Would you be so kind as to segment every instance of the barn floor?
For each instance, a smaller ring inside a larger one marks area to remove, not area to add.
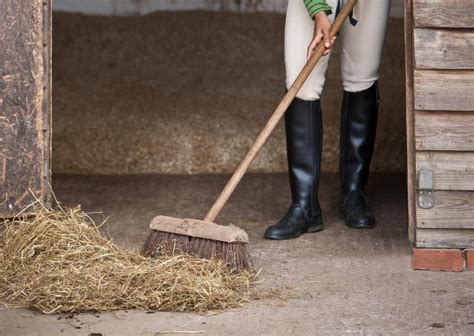
[[[379,224],[376,229],[363,231],[350,230],[343,225],[338,213],[337,176],[329,174],[323,175],[320,193],[327,229],[321,233],[305,235],[295,240],[278,242],[261,239],[264,229],[279,218],[286,209],[288,198],[287,177],[283,174],[253,174],[247,176],[219,219],[219,223],[234,223],[247,230],[251,238],[250,249],[257,265],[262,267],[261,277],[265,282],[258,288],[275,289],[286,299],[265,299],[251,302],[240,309],[205,316],[186,313],[160,313],[148,314],[137,311],[120,311],[116,313],[80,314],[68,319],[64,316],[46,316],[24,309],[0,309],[0,335],[143,335],[167,334],[163,331],[184,332],[202,332],[207,335],[283,335],[340,334],[345,333],[368,334],[474,334],[474,272],[452,273],[413,271],[410,267],[410,244],[407,240],[404,176],[400,174],[373,174],[369,190]],[[200,218],[226,180],[224,175],[160,176],[127,177],[55,176],[55,190],[59,199],[69,205],[80,203],[86,211],[103,211],[96,219],[110,216],[103,230],[121,245],[130,248],[139,248],[148,232],[147,224],[155,214]]]

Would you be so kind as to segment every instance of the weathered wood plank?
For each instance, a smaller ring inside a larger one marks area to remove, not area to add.
[[[410,241],[415,242],[416,211],[416,178],[415,155],[415,147],[414,116],[413,85],[413,73],[414,61],[413,44],[414,46],[413,29],[412,0],[406,0],[404,8],[405,26],[404,32],[405,48],[405,76],[406,98],[406,135],[407,157],[407,197],[408,219],[408,234]]]
[[[474,28],[474,1],[470,0],[413,0],[413,7],[415,26],[418,27],[433,27],[456,28]]]
[[[415,67],[419,69],[474,69],[474,30],[454,30],[424,29],[418,28],[414,30],[415,49]]]
[[[423,169],[429,169],[433,171],[433,186],[434,190],[459,190],[470,191],[474,190],[474,152],[417,152],[416,157],[416,167],[417,171]]]
[[[416,110],[433,110],[456,111],[474,111],[474,70],[454,71],[414,70],[414,106]]]
[[[433,197],[434,201],[433,208],[429,209],[417,208],[417,228],[433,228],[456,229],[474,229],[474,192],[470,191],[433,191]]]
[[[13,215],[34,201],[36,197],[43,201],[48,193],[45,165],[49,153],[45,153],[45,138],[49,137],[48,130],[45,131],[45,113],[49,112],[44,110],[45,78],[45,69],[43,61],[44,39],[43,2],[39,0],[27,0],[23,1],[5,0],[0,2],[0,108],[2,112],[0,118],[0,154],[6,158],[4,164],[4,179],[0,186],[0,217],[7,217]],[[50,1],[45,3],[50,6]]]
[[[48,208],[52,203],[52,194],[51,190],[52,180],[52,172],[51,168],[52,154],[52,0],[42,0],[43,4],[43,86],[44,90],[43,103],[43,144],[44,166],[43,177],[45,189],[44,192],[44,203]]]
[[[470,248],[474,247],[474,230],[470,229],[427,229],[417,228],[416,233],[416,247],[435,248]]]
[[[469,151],[474,150],[474,113],[466,112],[417,112],[415,115],[415,141],[417,150],[441,150],[464,151]]]

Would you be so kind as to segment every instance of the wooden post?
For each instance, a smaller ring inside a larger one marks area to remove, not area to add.
[[[0,182],[0,217],[11,217],[33,202],[37,198],[48,206],[50,199],[50,164],[51,88],[51,0],[26,0],[22,1],[4,0],[0,3],[0,30],[2,34],[0,42],[0,112]]]
[[[408,237],[411,242],[415,242],[415,235],[416,199],[416,172],[415,168],[414,123],[413,92],[413,27],[412,0],[406,0],[404,5],[405,39],[405,69],[406,91],[406,128],[407,150],[407,191],[408,225]]]

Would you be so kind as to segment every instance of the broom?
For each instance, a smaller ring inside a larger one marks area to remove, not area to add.
[[[305,65],[266,124],[217,199],[203,220],[191,219],[183,219],[165,216],[158,216],[152,219],[150,226],[151,231],[142,250],[142,255],[153,257],[162,254],[186,253],[196,255],[202,258],[223,260],[231,269],[240,270],[254,270],[246,247],[249,239],[245,231],[233,225],[226,226],[218,225],[214,221],[228,200],[260,150],[267,140],[292,101],[318,62],[325,50],[322,42]],[[330,38],[334,37],[357,2],[357,0],[348,0],[333,23],[330,32]]]

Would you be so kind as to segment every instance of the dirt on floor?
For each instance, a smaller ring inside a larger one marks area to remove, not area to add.
[[[188,334],[221,335],[311,335],[321,334],[409,335],[474,335],[474,272],[453,273],[418,271],[411,270],[411,245],[407,239],[406,217],[405,178],[402,174],[373,174],[369,186],[369,197],[379,224],[374,230],[354,230],[345,227],[339,215],[338,178],[332,174],[323,174],[320,189],[321,204],[326,228],[321,233],[306,234],[297,239],[285,241],[269,241],[262,238],[264,230],[283,216],[289,201],[288,183],[286,174],[254,174],[247,176],[217,220],[220,224],[233,223],[245,229],[251,238],[249,249],[257,265],[262,267],[260,290],[275,290],[279,297],[248,302],[243,308],[217,314],[160,313],[150,314],[138,311],[125,311],[97,314],[93,313],[70,316],[46,316],[24,309],[0,309],[0,335],[159,335]],[[107,223],[101,229],[123,247],[139,249],[148,233],[148,222],[157,214],[181,217],[202,218],[228,177],[221,175],[199,175],[194,176],[137,176],[133,177],[55,176],[54,188],[59,198],[69,205],[81,203],[87,212],[104,211],[93,216],[99,221],[108,217]]]
[[[95,174],[188,173],[230,172],[236,165],[284,93],[284,70],[283,51],[284,15],[266,13],[246,14],[199,12],[160,12],[141,17],[94,17],[54,12],[53,41],[53,168],[56,173]],[[403,19],[390,19],[381,68],[381,104],[377,142],[373,168],[379,171],[403,171],[405,167],[405,121],[403,61]],[[340,108],[342,91],[340,75],[340,48],[337,44],[329,66],[325,91],[323,96],[324,138],[323,170],[333,172],[337,170]],[[279,126],[253,166],[255,172],[282,172],[286,170],[286,161],[283,125]]]

